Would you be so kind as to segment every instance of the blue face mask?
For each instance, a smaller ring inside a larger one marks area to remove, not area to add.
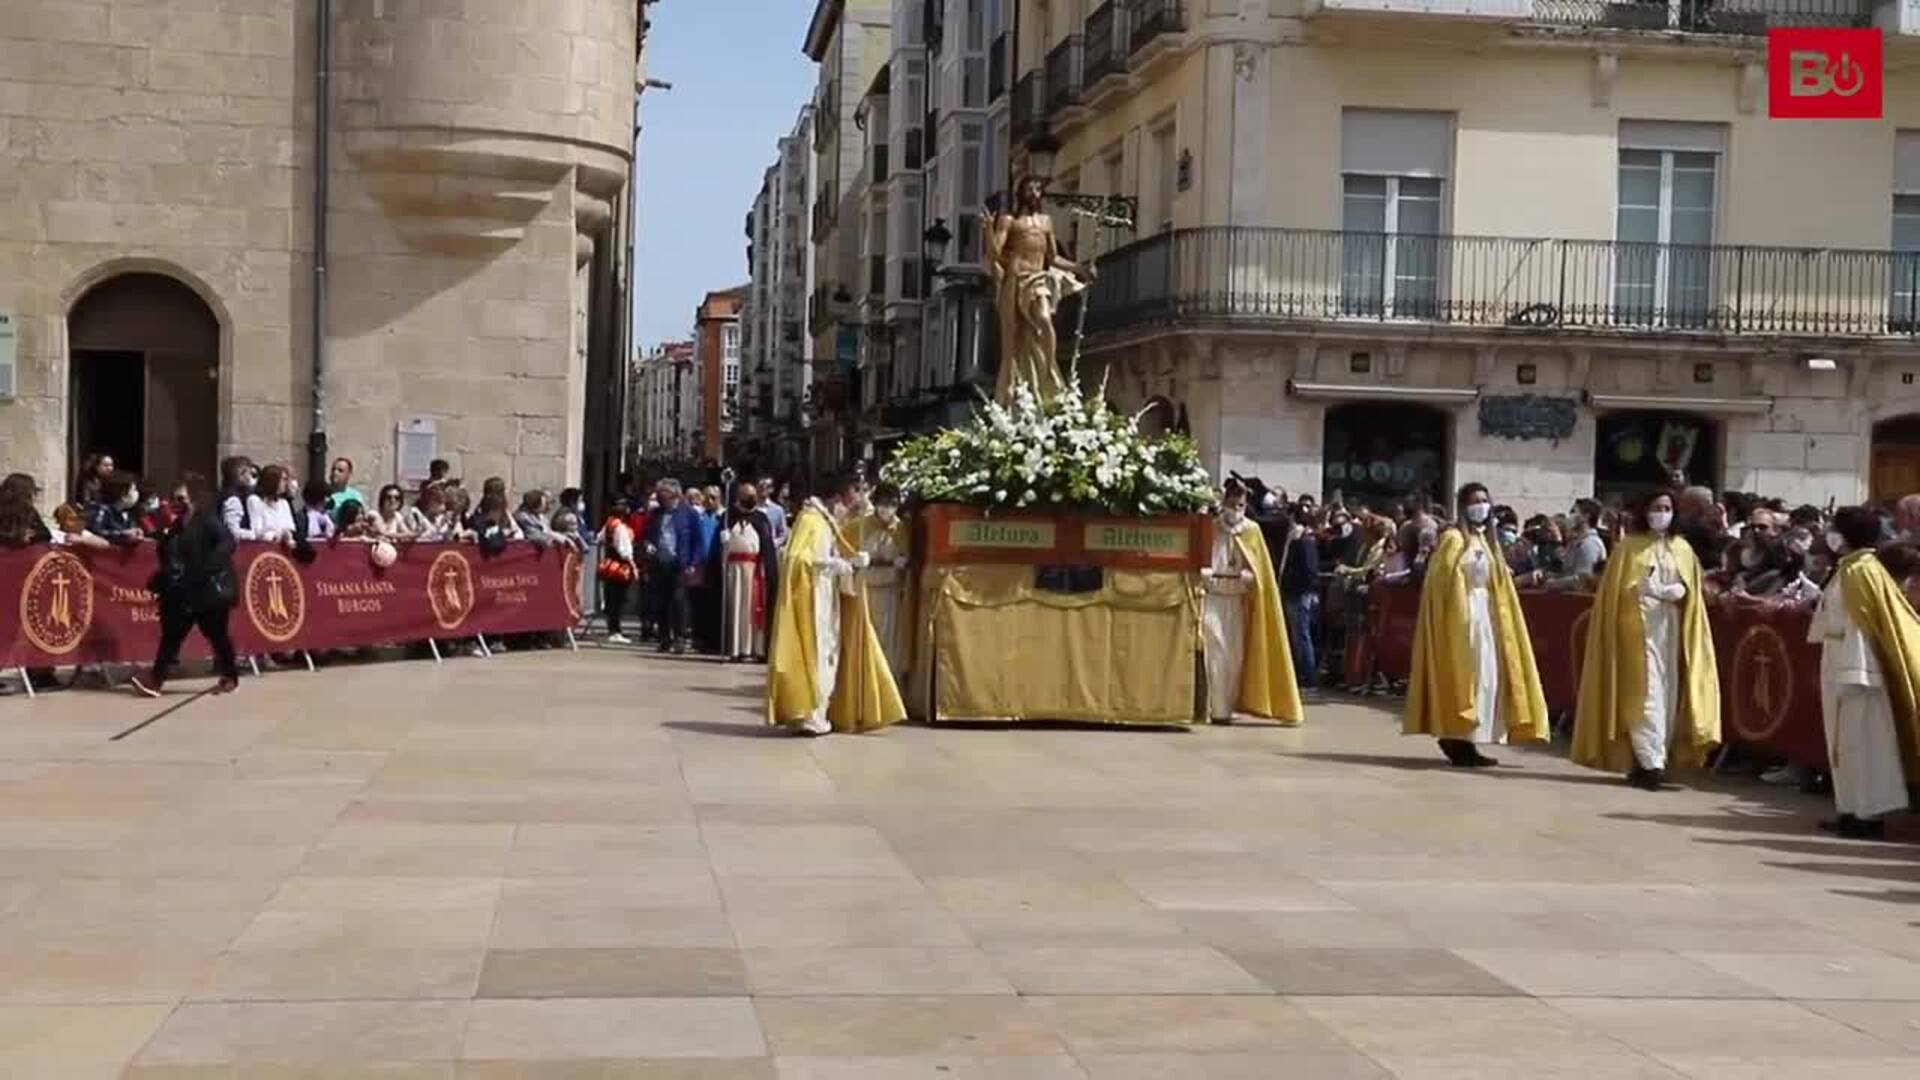
[[[1502,545],[1511,545],[1518,541],[1518,532],[1512,529],[1502,528],[1499,532],[1499,539]]]

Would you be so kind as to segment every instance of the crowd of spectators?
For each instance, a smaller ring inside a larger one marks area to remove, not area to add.
[[[1296,668],[1307,687],[1339,685],[1354,691],[1386,688],[1357,678],[1343,663],[1346,644],[1365,631],[1366,595],[1377,584],[1418,583],[1441,530],[1451,525],[1449,508],[1438,498],[1416,494],[1391,505],[1349,506],[1336,496],[1323,506],[1311,495],[1290,496],[1284,491],[1247,480],[1255,489],[1256,515],[1281,561],[1280,579]],[[1706,487],[1677,484],[1675,534],[1686,539],[1701,560],[1710,597],[1717,603],[1812,607],[1836,558],[1828,534],[1835,508],[1800,504],[1743,492],[1717,493]],[[1510,506],[1496,504],[1492,513],[1495,532],[1517,584],[1523,590],[1585,591],[1597,581],[1609,552],[1630,526],[1629,495],[1576,499],[1562,513],[1521,516]],[[1897,578],[1913,581],[1920,594],[1920,495],[1910,495],[1882,508],[1883,558]]]

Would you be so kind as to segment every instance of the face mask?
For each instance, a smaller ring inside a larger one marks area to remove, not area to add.
[[[1470,523],[1476,525],[1483,525],[1488,519],[1491,512],[1491,503],[1477,503],[1466,506],[1464,512],[1466,520]]]
[[[1740,559],[1742,567],[1749,570],[1758,568],[1762,562],[1762,553],[1756,549],[1748,548],[1742,551]]]
[[[1234,508],[1223,509],[1222,516],[1223,523],[1236,528],[1245,521],[1245,510]]]
[[[750,497],[744,497],[738,501],[742,509],[747,510],[753,509],[756,505],[757,499]]]
[[[1344,522],[1339,525],[1338,530],[1340,536],[1344,538],[1351,536],[1354,530],[1354,525],[1350,522]]]
[[[1846,551],[1847,545],[1844,537],[1836,531],[1827,531],[1825,538],[1828,550],[1837,554]]]
[[[1655,511],[1648,514],[1648,522],[1651,530],[1657,533],[1665,533],[1671,525],[1674,514],[1670,511]]]
[[[884,523],[889,524],[893,523],[897,516],[897,508],[890,506],[881,506],[875,508],[874,512],[878,519]]]
[[[1507,529],[1501,529],[1498,534],[1499,540],[1502,545],[1511,545],[1517,542],[1519,536],[1517,530]]]

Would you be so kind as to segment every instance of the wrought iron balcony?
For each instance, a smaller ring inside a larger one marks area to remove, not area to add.
[[[1010,138],[1015,145],[1023,145],[1028,137],[1040,129],[1044,120],[1041,110],[1043,81],[1040,71],[1029,71],[1016,81],[1013,88],[1010,109]]]
[[[1126,10],[1121,0],[1105,0],[1088,15],[1084,25],[1084,82],[1087,87],[1092,87],[1106,77],[1125,74],[1129,49],[1123,38]]]
[[[1824,338],[1920,335],[1920,252],[1645,243],[1471,236],[1425,236],[1251,227],[1215,227],[1169,232],[1136,242],[1104,256],[1089,299],[1087,329],[1102,332],[1166,323],[1276,323],[1363,320],[1525,330],[1720,337],[1745,334]]]
[[[1078,103],[1081,89],[1082,41],[1080,35],[1073,33],[1049,50],[1045,63],[1046,114],[1050,117]]]
[[[1128,0],[1130,15],[1130,37],[1132,52],[1139,52],[1163,36],[1184,31],[1187,25],[1184,0]]]
[[[1877,0],[1535,0],[1532,21],[1542,24],[1631,31],[1681,32],[1741,36],[1763,36],[1773,27],[1866,27],[1872,25]]]

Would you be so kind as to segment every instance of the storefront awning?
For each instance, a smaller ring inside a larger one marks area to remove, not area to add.
[[[1609,394],[1589,393],[1588,404],[1596,410],[1640,410],[1695,413],[1713,415],[1746,415],[1765,414],[1772,410],[1774,402],[1771,397],[1714,397],[1646,394]]]
[[[1293,396],[1314,400],[1414,402],[1441,405],[1463,405],[1476,401],[1480,394],[1478,388],[1442,388],[1309,382],[1290,380],[1287,388]]]

